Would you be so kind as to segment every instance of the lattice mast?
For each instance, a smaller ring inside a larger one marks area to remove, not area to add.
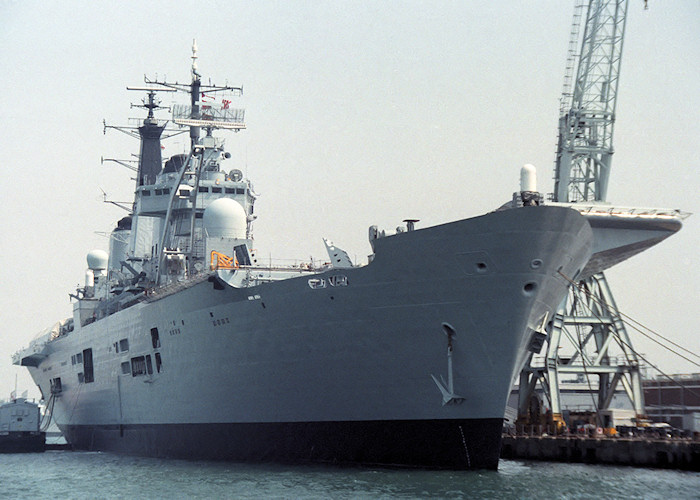
[[[613,149],[612,140],[627,8],[627,0],[591,0],[588,6],[584,31],[577,57],[576,47],[583,4],[578,1],[575,10],[564,91],[560,107],[559,134],[555,171],[554,202],[606,201]],[[578,57],[578,67],[573,85],[571,76]]]

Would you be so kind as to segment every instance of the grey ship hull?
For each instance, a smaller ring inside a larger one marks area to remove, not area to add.
[[[564,276],[575,277],[591,256],[592,230],[584,218],[573,210],[557,207],[522,207],[375,240],[375,261],[361,268],[331,270],[313,277],[332,282],[334,276],[344,276],[348,285],[311,289],[307,276],[238,289],[215,281],[200,281],[173,293],[161,293],[47,343],[40,362],[25,363],[45,396],[50,395],[50,379],[61,377],[63,387],[54,404],[54,419],[74,448],[156,456],[211,459],[350,462],[452,468],[495,468],[498,462],[501,425],[511,383],[523,364],[535,330],[552,315],[568,288]],[[157,351],[162,359],[161,371],[139,376],[121,373],[121,365],[136,356],[154,355]],[[79,383],[78,374],[84,367],[71,364],[71,356],[89,347],[93,351],[94,383]],[[451,364],[454,389],[445,397],[436,380],[449,380],[448,337],[452,340]],[[114,343],[127,337],[130,350],[116,353]],[[154,348],[151,331],[158,328],[160,345]]]

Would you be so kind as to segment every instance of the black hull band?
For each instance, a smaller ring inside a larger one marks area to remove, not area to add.
[[[37,452],[41,452],[45,451],[45,432],[11,432],[7,434],[0,435],[0,453],[14,453]]]
[[[452,469],[497,469],[500,450],[502,419],[472,419],[466,420],[351,421],[337,422],[178,424],[115,425],[105,426],[72,425],[64,428],[65,438],[76,449],[110,451],[129,454],[158,457],[215,460],[298,463],[319,462],[345,464],[365,464]]]

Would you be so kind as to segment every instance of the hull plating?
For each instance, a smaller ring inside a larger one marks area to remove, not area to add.
[[[512,380],[522,367],[533,332],[552,315],[568,286],[562,275],[576,276],[591,256],[591,227],[576,211],[557,207],[525,207],[375,240],[375,261],[361,268],[331,270],[313,277],[326,282],[325,288],[311,288],[308,278],[297,278],[241,289],[204,282],[169,295],[158,295],[48,343],[45,360],[30,371],[46,396],[50,393],[49,380],[60,376],[63,388],[54,405],[54,418],[74,447],[161,456],[193,456],[218,459],[308,460],[396,464],[459,468],[496,466],[500,442],[500,426]],[[71,356],[89,347],[93,353],[94,383],[79,382],[82,365],[71,363]],[[132,359],[149,355],[155,365],[156,352],[163,364],[142,376],[122,372],[122,364],[133,365]],[[454,400],[446,405],[437,381],[453,380]],[[116,352],[115,344],[128,338],[129,350]],[[153,342],[152,329],[158,329],[158,343]],[[474,452],[467,461],[464,449]],[[448,339],[452,344],[448,364]]]

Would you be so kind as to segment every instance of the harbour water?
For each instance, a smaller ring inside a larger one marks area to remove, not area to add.
[[[249,464],[153,459],[94,452],[50,451],[42,454],[16,454],[0,455],[0,498],[77,498],[218,498],[348,499],[417,498],[551,499],[654,498],[675,499],[700,498],[700,474],[682,471],[555,463],[502,460],[498,471],[479,471],[467,472],[351,467]]]

